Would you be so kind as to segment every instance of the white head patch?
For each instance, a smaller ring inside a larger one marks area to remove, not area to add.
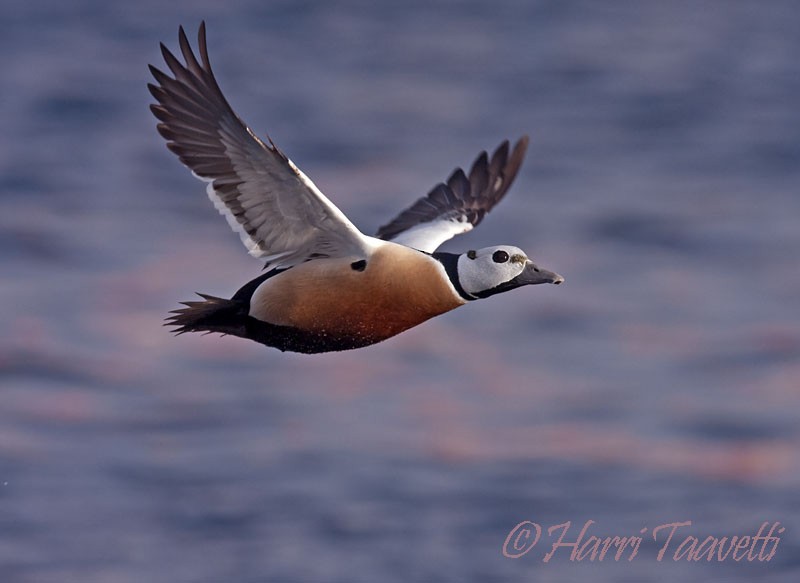
[[[463,289],[471,295],[477,294],[493,288],[516,277],[522,273],[525,268],[528,258],[522,250],[516,247],[501,245],[468,252],[459,256],[457,266],[459,281]]]

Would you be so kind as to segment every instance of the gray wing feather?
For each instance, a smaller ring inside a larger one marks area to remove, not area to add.
[[[150,70],[157,83],[147,86],[158,103],[150,106],[159,122],[157,129],[167,141],[167,145],[197,177],[208,183],[207,193],[234,230],[239,233],[250,254],[276,266],[289,266],[314,257],[360,255],[364,253],[365,238],[338,208],[269,140],[268,144],[263,143],[231,108],[221,91],[212,71],[208,56],[204,22],[198,32],[199,62],[190,45],[183,28],[179,28],[179,45],[184,65],[161,43],[161,52],[173,78],[151,65]]]

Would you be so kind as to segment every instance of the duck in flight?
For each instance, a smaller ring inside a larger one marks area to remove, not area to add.
[[[181,26],[178,33],[183,63],[161,43],[162,56],[172,76],[150,65],[156,83],[147,86],[158,103],[150,106],[168,147],[197,177],[206,182],[208,196],[254,257],[266,263],[265,272],[239,289],[229,300],[200,293],[201,301],[188,301],[166,321],[176,333],[213,332],[246,338],[285,351],[316,353],[354,349],[377,343],[464,304],[526,285],[563,282],[562,276],[539,267],[519,248],[504,244],[457,254],[435,251],[444,241],[474,228],[505,195],[520,169],[529,139],[523,136],[512,148],[504,141],[491,156],[481,152],[467,174],[460,168],[371,236],[364,235],[271,140],[263,141],[237,116],[220,90],[209,63],[204,22],[198,32],[199,61],[192,49]]]

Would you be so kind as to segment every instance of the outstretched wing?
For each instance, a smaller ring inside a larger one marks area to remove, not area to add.
[[[513,182],[521,166],[528,144],[528,136],[523,136],[509,153],[509,141],[504,141],[489,158],[486,152],[482,152],[472,165],[468,176],[459,168],[454,171],[445,183],[440,183],[425,197],[419,199],[390,222],[377,231],[377,237],[431,253],[443,243],[456,235],[467,232],[479,224],[484,217],[504,196]]]
[[[151,105],[151,110],[160,122],[156,128],[167,141],[167,145],[196,176],[208,183],[207,192],[215,206],[241,238],[251,255],[264,260],[272,267],[287,267],[315,257],[361,256],[364,252],[365,237],[329,199],[269,140],[269,145],[262,142],[231,108],[217,84],[209,62],[204,22],[198,32],[199,62],[191,48],[183,29],[179,28],[179,45],[185,64],[181,62],[161,43],[162,55],[174,79],[151,65],[150,70],[158,84],[147,85],[158,104]]]

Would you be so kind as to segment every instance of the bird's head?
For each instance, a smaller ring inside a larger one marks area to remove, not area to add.
[[[477,298],[483,298],[526,285],[549,283],[557,285],[565,281],[561,275],[541,268],[531,261],[521,249],[511,246],[501,245],[475,250],[471,250],[458,256],[457,261],[457,273],[459,282],[464,291]]]

